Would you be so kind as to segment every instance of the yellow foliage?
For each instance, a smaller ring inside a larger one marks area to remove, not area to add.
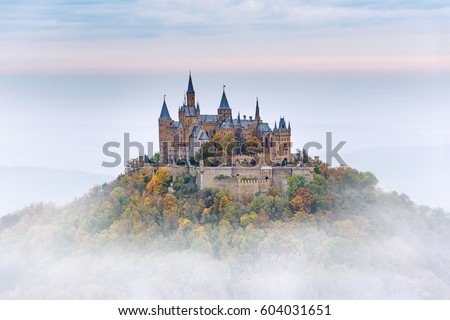
[[[171,176],[167,170],[163,168],[160,168],[152,178],[148,184],[147,185],[147,191],[151,194],[161,194],[167,192],[167,189],[171,180]]]
[[[213,140],[216,141],[221,141],[223,138],[222,134],[219,132],[218,132],[213,136]]]

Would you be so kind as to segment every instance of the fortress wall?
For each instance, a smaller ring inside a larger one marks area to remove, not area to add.
[[[274,167],[269,170],[261,171],[261,167],[256,166],[254,167],[203,167],[204,171],[202,181],[202,188],[217,188],[225,190],[233,194],[241,193],[254,194],[259,191],[266,192],[271,186],[280,187],[286,191],[288,178],[294,175],[299,175],[304,176],[307,181],[312,181],[314,172],[312,167]],[[196,176],[196,183],[200,188],[201,182],[200,167],[168,166],[163,167],[174,177],[182,173],[189,173]],[[241,180],[238,182],[235,180],[219,180],[215,179],[218,175],[246,177],[247,176],[256,178],[259,180]],[[269,177],[267,181],[263,178]]]
[[[235,176],[238,174],[240,175],[238,176],[250,176],[259,178],[261,170],[260,167],[232,167],[232,175]]]
[[[215,188],[217,187],[215,182],[214,179],[216,176],[221,175],[232,176],[232,168],[230,167],[204,167],[203,180],[202,184],[202,188]],[[199,168],[197,168],[197,184],[200,188],[200,175]]]
[[[312,181],[313,179],[314,168],[312,167],[292,167],[292,175],[300,175],[305,177],[306,181]]]
[[[184,173],[188,173],[190,169],[184,166],[175,166],[169,165],[164,167],[174,178],[178,175]]]
[[[287,187],[287,179],[293,175],[297,175],[304,176],[307,181],[312,181],[313,177],[313,167],[273,167],[272,170],[272,174],[273,180],[272,185],[276,187],[281,187],[285,191]]]
[[[292,177],[292,172],[291,168],[287,167],[276,167],[272,168],[272,186],[276,187],[280,187],[284,190],[286,190],[287,186],[287,180],[291,175]]]
[[[270,182],[265,182],[261,183],[260,181],[256,180],[246,180],[238,182],[237,180],[215,180],[214,183],[213,188],[218,188],[226,191],[231,194],[238,199],[244,194],[248,194],[253,195],[257,193],[258,191],[262,191],[266,190],[270,184]],[[262,187],[264,190],[261,190]]]

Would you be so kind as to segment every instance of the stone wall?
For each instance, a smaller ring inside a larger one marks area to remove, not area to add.
[[[244,167],[204,167],[201,174],[199,167],[188,167],[172,165],[168,165],[163,167],[174,177],[182,173],[189,173],[196,176],[196,184],[200,189],[211,188],[223,189],[233,194],[254,194],[258,192],[265,192],[271,187],[280,187],[286,191],[288,178],[294,175],[300,175],[305,177],[306,181],[312,181],[314,172],[312,167],[270,167],[266,166]],[[234,179],[216,179],[221,175],[227,176]],[[247,177],[252,177],[257,179],[244,179]]]

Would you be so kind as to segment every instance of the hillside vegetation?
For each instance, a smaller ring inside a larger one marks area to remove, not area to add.
[[[273,187],[267,194],[242,195],[237,199],[222,191],[197,189],[192,176],[185,174],[173,178],[162,168],[152,178],[143,172],[134,171],[119,176],[114,182],[93,188],[84,196],[63,207],[57,207],[51,204],[36,204],[0,219],[0,275],[8,280],[0,283],[0,298],[168,298],[175,299],[217,298],[368,299],[394,299],[401,298],[450,299],[450,217],[444,210],[415,205],[405,194],[387,193],[377,188],[377,180],[372,174],[349,168],[329,168],[322,164],[309,184],[299,176],[290,177],[286,192]],[[171,183],[174,193],[168,193]]]

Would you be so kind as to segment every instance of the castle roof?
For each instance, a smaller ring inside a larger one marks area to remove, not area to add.
[[[223,90],[223,92],[219,108],[219,110],[229,110],[231,109],[228,102],[225,92],[225,90]],[[225,89],[225,86],[224,87]]]
[[[180,128],[180,123],[176,121],[174,121],[170,123],[169,127],[176,128]],[[182,125],[181,126],[182,128]]]
[[[191,134],[190,137],[195,139],[202,140],[209,140],[208,134],[205,132],[201,126],[194,126]]]
[[[203,131],[199,139],[200,140],[209,140],[207,133],[204,131]]]
[[[163,120],[164,119],[171,119],[167,106],[165,101],[165,97],[164,95],[164,99],[161,111],[159,118],[159,119]]]
[[[228,121],[223,122],[220,128],[230,128],[230,126],[236,127],[240,127],[244,129],[248,127],[253,125],[254,121],[255,120],[240,119],[240,117],[237,117],[239,118],[233,120],[232,118],[228,119],[230,120]]]
[[[201,127],[199,126],[194,126],[191,134],[190,137],[194,138],[198,138],[197,137],[200,131]]]
[[[191,78],[191,73],[189,73],[189,79],[187,93],[195,93],[193,86],[192,77]]]
[[[270,127],[269,127],[268,123],[259,123],[256,128],[258,131],[266,133],[271,131]]]
[[[196,116],[197,114],[197,109],[194,107],[189,107],[185,106],[184,109],[185,115],[188,116]]]
[[[281,117],[279,122],[279,126],[278,130],[281,131],[288,131],[288,129],[286,125],[286,123],[284,119],[284,117]]]
[[[259,111],[259,106],[258,97],[256,100],[256,106],[255,115],[255,119],[259,120],[258,119],[260,118]]]
[[[199,118],[199,122],[203,123],[210,122],[217,122],[218,118],[218,115],[208,115],[204,114],[206,115],[200,115]]]

